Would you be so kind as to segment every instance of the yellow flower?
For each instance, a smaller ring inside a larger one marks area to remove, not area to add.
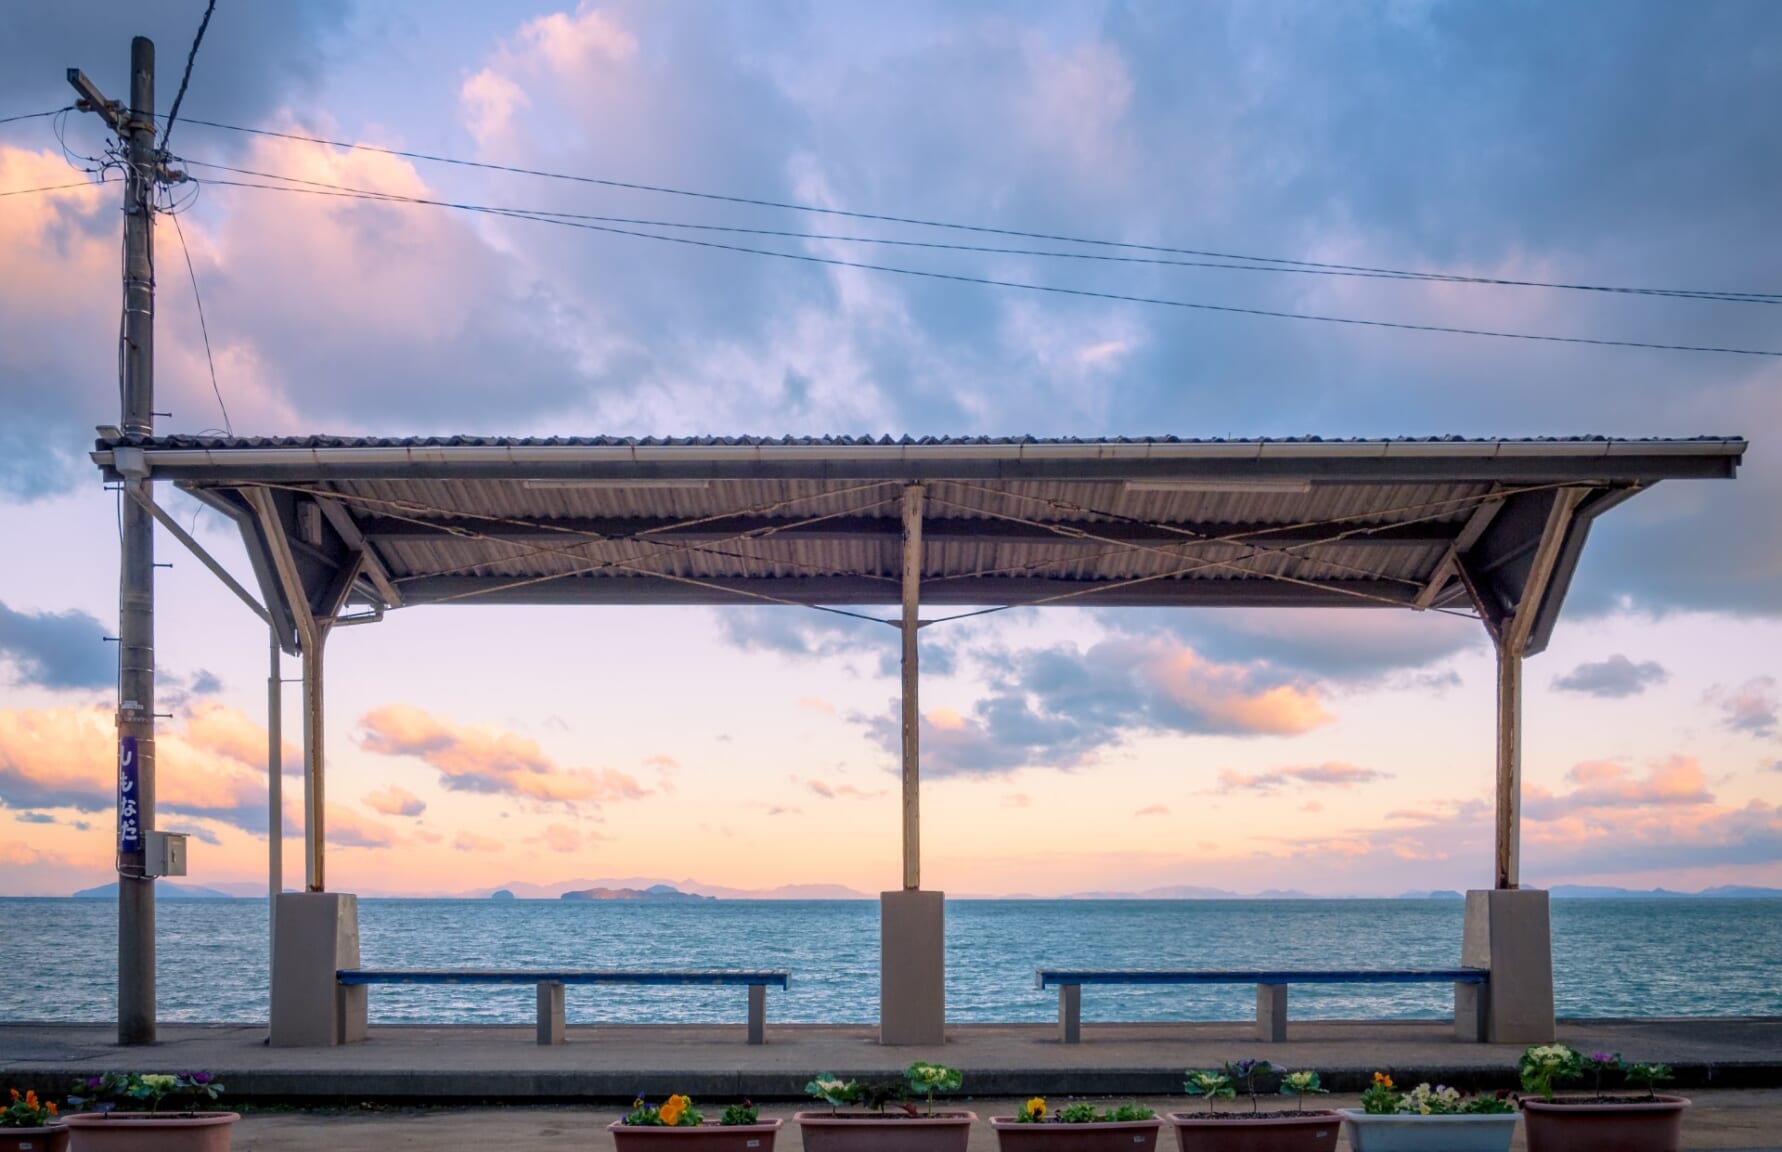
[[[1390,1076],[1380,1072],[1375,1072],[1373,1076],[1373,1083],[1387,1089],[1391,1089],[1395,1086]]]
[[[37,1095],[34,1090],[26,1092],[25,1099],[25,1104],[28,1109],[34,1109],[38,1107],[38,1100]]]
[[[53,1101],[47,1103],[46,1107],[50,1115],[53,1116],[57,1115],[57,1106]]]
[[[692,1101],[684,1095],[675,1094],[669,1097],[659,1110],[659,1115],[664,1124],[670,1126],[676,1126]]]
[[[1035,1096],[1026,1103],[1026,1112],[1035,1118],[1043,1118],[1047,1113],[1047,1106],[1044,1098]]]

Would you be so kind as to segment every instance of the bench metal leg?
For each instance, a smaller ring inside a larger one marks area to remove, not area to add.
[[[1455,1035],[1459,1042],[1485,1042],[1487,1034],[1487,1024],[1489,988],[1487,984],[1471,983],[1456,983],[1454,987],[1455,1001]]]
[[[1080,1042],[1081,1022],[1081,985],[1059,985],[1059,1038],[1061,1043],[1076,1044]]]
[[[556,1045],[566,1043],[565,1007],[565,986],[562,982],[546,981],[537,984],[537,1043],[541,1045]]]
[[[767,988],[763,985],[750,985],[747,990],[748,998],[747,1041],[748,1045],[761,1045],[765,1043],[765,1009]]]
[[[1257,1039],[1263,1042],[1283,1042],[1287,1039],[1288,986],[1284,984],[1258,984],[1257,989]]]

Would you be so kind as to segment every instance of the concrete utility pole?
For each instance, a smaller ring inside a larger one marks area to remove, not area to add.
[[[119,659],[117,727],[119,738],[118,855],[118,1041],[125,1045],[151,1044],[156,1040],[155,892],[152,877],[146,875],[146,833],[155,826],[154,521],[144,501],[123,499],[119,591]],[[124,321],[121,392],[122,430],[128,436],[153,436],[153,323],[154,319],[153,226],[155,188],[167,176],[155,144],[155,55],[153,41],[139,36],[132,41],[129,107],[107,100],[81,71],[70,68],[67,79],[82,97],[79,108],[97,113],[116,132],[126,149],[123,292]],[[124,485],[153,500],[152,482],[144,466],[119,463]]]

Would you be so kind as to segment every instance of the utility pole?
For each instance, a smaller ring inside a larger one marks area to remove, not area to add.
[[[146,833],[155,826],[154,553],[152,482],[145,467],[123,464],[124,484],[150,500],[123,499],[119,589],[118,764],[118,1041],[125,1045],[151,1044],[156,1040],[155,882],[146,873]],[[124,144],[126,155],[123,291],[124,322],[121,389],[122,429],[126,436],[153,437],[153,332],[154,308],[153,220],[157,184],[173,179],[155,145],[155,50],[149,38],[135,37],[132,44],[129,106],[107,100],[79,69],[69,69],[67,79],[80,95],[79,108],[99,114]]]

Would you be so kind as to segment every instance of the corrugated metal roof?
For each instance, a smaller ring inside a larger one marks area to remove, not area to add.
[[[1314,436],[1264,437],[1098,436],[1094,437],[847,435],[801,436],[565,436],[533,437],[458,435],[389,437],[314,434],[282,437],[235,437],[174,434],[151,437],[125,436],[100,441],[101,447],[154,445],[161,447],[257,448],[270,447],[334,448],[482,446],[837,446],[860,445],[885,446],[1157,444],[1488,444],[1509,443],[1539,445],[1622,443],[1714,443],[1740,439],[1728,436],[1657,437],[1627,438],[1596,435],[1497,438],[1444,435],[1421,437],[1328,437]]]
[[[1648,484],[1671,477],[1732,476],[1746,442],[1730,437],[1624,440],[1600,436],[1478,439],[1455,436],[1393,439],[1113,437],[204,437],[172,436],[103,440],[94,456],[108,472],[172,478],[237,516],[269,601],[285,597],[269,561],[270,532],[301,542],[301,579],[314,607],[323,604],[360,548],[382,581],[360,582],[356,596],[376,602],[657,603],[897,603],[901,576],[900,500],[911,483],[924,490],[923,601],[934,603],[1469,605],[1453,561],[1460,550],[1485,595],[1512,609],[1560,488],[1585,491],[1540,615],[1542,644],[1592,518]],[[259,522],[242,492],[259,487],[275,493],[279,523]],[[312,499],[334,503],[334,518],[303,517],[299,506]]]

